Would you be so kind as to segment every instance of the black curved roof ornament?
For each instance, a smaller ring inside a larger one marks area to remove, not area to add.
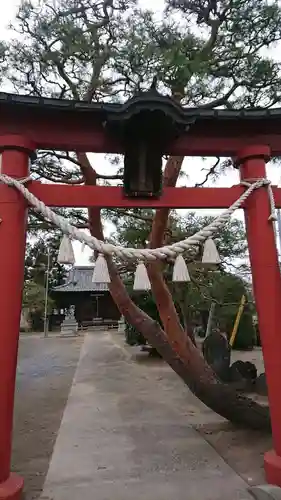
[[[142,121],[139,115],[145,115],[146,118],[150,118],[153,122],[162,132],[166,131],[171,140],[175,138],[179,134],[188,129],[190,125],[195,122],[196,116],[191,114],[187,117],[185,109],[174,99],[170,96],[161,94],[157,89],[157,78],[154,77],[151,87],[146,91],[141,91],[137,93],[117,109],[107,110],[107,124],[114,129],[116,134],[118,128],[117,123],[120,122],[121,129],[126,128],[126,124],[132,120],[135,122],[138,115],[140,123]]]
[[[162,186],[162,159],[167,145],[186,131],[195,120],[191,115],[188,120],[181,106],[171,97],[160,94],[157,89],[157,78],[154,77],[151,87],[146,91],[139,92],[120,107],[118,111],[108,112],[105,127],[109,133],[118,138],[124,149],[124,192],[127,197],[156,197],[161,194]]]

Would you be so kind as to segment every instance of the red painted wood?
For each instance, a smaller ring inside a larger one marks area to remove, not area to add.
[[[24,485],[24,481],[23,478],[14,473],[11,473],[7,480],[2,483],[0,483],[0,500],[22,500],[23,495],[22,494]]]
[[[2,185],[0,190],[4,197],[0,197],[0,216],[2,220],[0,227],[0,303],[1,307],[0,326],[0,460],[0,484],[1,498],[9,498],[14,499],[18,498],[23,482],[20,478],[10,476],[10,468],[12,433],[14,397],[19,332],[24,269],[24,262],[27,206],[22,196],[9,187]],[[28,150],[22,151],[7,150],[3,152],[2,159],[1,172],[11,176],[21,178],[27,176],[28,172],[29,156]],[[0,146],[4,145],[5,140],[1,137]],[[25,140],[26,147],[31,144]]]
[[[89,207],[108,208],[134,208],[138,207],[147,208],[166,208],[164,207],[183,209],[187,208],[192,209],[221,209],[228,208],[244,192],[244,188],[238,185],[228,188],[165,188],[162,196],[158,199],[145,200],[124,198],[122,188],[118,187],[92,186],[76,186],[51,184],[41,184],[40,182],[34,181],[29,184],[28,188],[33,194],[47,205],[51,207],[80,207],[85,208]],[[281,188],[273,188],[277,208],[281,206]],[[5,201],[7,194],[7,190],[0,185],[0,199]],[[13,189],[13,194],[9,192],[9,196],[16,200],[16,193]]]
[[[33,152],[36,147],[34,143],[28,138],[25,136],[15,134],[3,135],[0,134],[0,150],[1,152],[7,149],[11,149],[25,151],[29,154],[29,153]],[[15,175],[13,176],[17,177],[18,171],[17,167],[15,166],[14,165]],[[10,168],[10,173],[11,171],[11,166]],[[9,174],[12,175],[12,173]]]
[[[173,143],[170,149],[169,153],[174,155],[197,156],[209,156],[234,157],[237,151],[249,145],[259,143],[266,143],[270,147],[272,156],[279,156],[281,151],[281,136],[277,134],[262,135],[260,134],[254,135],[249,134],[244,136],[232,137],[224,137],[220,135],[208,136],[204,135],[198,136],[189,136],[188,133]]]
[[[31,108],[26,111],[22,111],[18,108],[13,110],[9,107],[9,112],[5,108],[1,109],[0,136],[10,134],[28,135],[38,149],[49,149],[103,153],[123,153],[120,144],[106,133],[103,127],[92,119],[92,114],[78,115],[74,112],[65,112],[46,110],[46,108],[37,110]],[[273,125],[262,127],[260,121],[248,126],[243,125],[243,130],[230,129],[226,134],[222,123],[215,128],[212,124],[209,128],[193,127],[186,133],[167,147],[166,153],[189,156],[234,156],[238,150],[248,145],[260,143],[266,144],[270,147],[272,156],[281,155],[281,134],[276,133]]]
[[[254,293],[258,317],[268,387],[274,447],[276,455],[281,457],[281,406],[280,391],[281,369],[280,321],[281,299],[281,279],[273,225],[268,219],[270,215],[270,208],[266,186],[254,192],[245,205],[245,215]],[[240,169],[242,179],[266,177],[265,161],[263,158],[253,158],[244,160]],[[240,160],[252,155],[268,157],[270,152],[268,147],[258,146],[244,149],[239,155]],[[280,467],[279,484],[281,484],[281,469]]]
[[[131,199],[124,197],[122,188],[118,187],[92,186],[77,186],[50,184],[42,184],[39,182],[35,181],[28,184],[28,189],[38,198],[43,201],[46,205],[56,207],[88,207],[111,208],[117,207],[122,208],[134,208],[138,207],[147,208],[161,208],[165,207],[176,208],[188,208],[192,209],[207,208],[227,208],[244,192],[244,188],[240,186],[234,186],[230,188],[165,188],[162,196],[158,199]],[[5,200],[7,196],[7,191],[3,189],[3,185],[0,185],[0,200]],[[279,189],[277,198],[281,207],[281,189]],[[16,200],[16,193],[13,189],[9,196]]]
[[[31,192],[49,206],[84,207],[94,207],[109,208],[117,207],[124,208],[141,207],[160,208],[164,207],[179,208],[220,208],[227,207],[237,199],[245,189],[239,186],[231,188],[207,188],[201,189],[197,188],[165,188],[162,196],[158,199],[132,199],[124,197],[122,187],[90,186],[49,185],[33,182],[29,187]]]
[[[281,457],[273,450],[269,450],[271,451],[266,452],[264,458],[264,465],[266,478],[269,485],[275,485],[281,487]]]

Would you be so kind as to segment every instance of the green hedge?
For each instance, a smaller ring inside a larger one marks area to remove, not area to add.
[[[233,348],[239,350],[251,349],[257,344],[257,340],[256,331],[254,327],[253,322],[252,314],[248,311],[246,306],[241,318]]]
[[[248,304],[246,304],[242,315],[240,321],[234,344],[232,349],[241,350],[248,350],[253,348],[257,343],[257,339],[256,330],[254,326],[253,321],[252,313]],[[229,338],[230,338],[236,318],[237,310],[233,311],[228,314],[222,312],[222,324],[225,323],[223,328],[227,333]]]
[[[246,304],[241,318],[233,349],[242,350],[246,350],[251,349],[258,344],[257,339],[257,334],[256,329],[253,324],[252,312],[248,304]],[[236,317],[238,308],[234,307],[223,306],[217,310],[217,313],[214,319],[214,326],[218,327],[223,331],[227,332],[227,333],[230,338]],[[149,316],[160,324],[161,322],[156,304],[150,292],[136,294],[132,292],[132,298],[139,307],[149,315]],[[138,345],[142,346],[147,344],[147,342],[143,335],[131,325],[125,321],[125,336],[127,344],[133,346]]]

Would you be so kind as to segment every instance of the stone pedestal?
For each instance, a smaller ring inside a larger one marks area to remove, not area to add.
[[[123,316],[121,316],[120,320],[118,322],[118,333],[120,333],[124,334],[125,332],[125,320]]]
[[[75,318],[74,313],[74,307],[71,307],[64,320],[62,324],[61,325],[61,336],[64,337],[74,336],[78,336],[78,324]]]

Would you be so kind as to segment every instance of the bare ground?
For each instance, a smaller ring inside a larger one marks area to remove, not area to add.
[[[262,433],[235,428],[230,423],[220,423],[216,424],[206,424],[196,429],[214,448],[235,471],[250,485],[264,484],[265,480],[263,466],[263,459],[264,453],[272,448],[272,441],[271,436]]]
[[[255,485],[260,484],[265,481],[263,466],[263,459],[264,453],[272,448],[272,439],[271,435],[259,432],[242,429],[238,429],[228,422],[225,421],[217,424],[206,424],[198,427],[198,430],[204,437],[216,450],[233,469],[246,481],[251,485]],[[239,359],[253,362],[256,366],[259,374],[264,371],[263,357],[261,349],[256,349],[249,352],[232,351],[232,362]],[[255,395],[250,396],[261,404],[268,404],[266,397]]]
[[[82,338],[72,339],[52,337],[46,340],[39,336],[21,337],[16,396],[13,456],[13,469],[25,477],[26,500],[32,500],[38,497],[41,492],[64,409],[78,361]],[[125,346],[122,335],[113,332],[111,340],[126,352],[128,357],[133,356],[136,362],[149,378],[149,372],[153,373],[153,378],[167,390],[167,405],[169,405],[169,393],[177,394],[178,398],[173,397],[173,405],[184,415],[188,421],[218,452],[230,466],[250,484],[256,484],[264,482],[263,467],[263,453],[272,447],[270,436],[235,428],[223,419],[215,414],[196,399],[166,364],[161,360],[151,359],[135,350]],[[235,359],[247,359],[256,361],[260,371],[262,367],[262,358],[260,350],[253,353],[235,353]]]
[[[15,405],[13,452],[12,461],[12,469],[25,478],[25,499],[30,500],[38,497],[41,492],[55,441],[78,361],[82,338],[62,338],[52,337],[45,339],[38,335],[21,336],[20,342]]]
[[[183,412],[190,423],[238,474],[250,485],[257,485],[265,482],[263,466],[263,459],[264,453],[272,448],[272,440],[271,435],[264,433],[237,428],[224,419],[213,412],[192,395],[185,385],[161,359],[148,357],[144,353],[140,353],[138,348],[128,348],[124,343],[122,338],[119,334],[114,334],[114,340],[127,351],[128,355],[133,357],[138,364],[152,371],[157,373],[159,383],[165,385],[168,396],[169,391],[175,391],[179,394],[178,407],[178,411]],[[264,371],[263,359],[261,349],[243,352],[233,351],[232,356],[232,362],[240,359],[244,361],[250,361],[255,363],[259,373]],[[267,404],[267,398],[251,395],[256,400],[262,404]],[[167,396],[167,404],[169,404],[169,399]]]

